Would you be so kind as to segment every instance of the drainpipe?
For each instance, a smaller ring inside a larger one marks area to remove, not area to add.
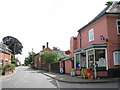
[[[80,49],[81,47],[81,31],[80,33]]]

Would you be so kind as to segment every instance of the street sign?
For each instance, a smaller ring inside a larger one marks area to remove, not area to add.
[[[69,50],[64,53],[67,54],[67,55],[71,53]]]

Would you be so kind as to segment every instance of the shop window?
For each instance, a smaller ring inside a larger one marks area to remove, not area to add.
[[[76,69],[78,69],[79,71],[80,67],[80,55],[78,54],[76,54]]]
[[[94,40],[94,30],[92,29],[90,30],[89,31],[89,42],[90,42]]]
[[[120,19],[118,20],[117,21],[117,32],[120,36]]]
[[[95,50],[95,63],[97,66],[98,67],[106,67],[106,63],[105,54],[105,49],[97,49],[99,50]]]
[[[113,51],[114,61],[114,65],[120,65],[120,51],[115,51],[114,53]]]

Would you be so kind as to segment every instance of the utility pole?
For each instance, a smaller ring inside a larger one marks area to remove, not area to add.
[[[33,63],[33,47],[32,49],[32,63]],[[32,64],[32,65],[33,65],[33,64]]]
[[[14,58],[15,60],[15,55],[16,43],[14,45]]]

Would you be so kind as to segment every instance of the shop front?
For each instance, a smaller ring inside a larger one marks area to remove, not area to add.
[[[82,69],[92,68],[92,69],[94,73],[95,78],[98,77],[106,77],[108,76],[107,69],[108,71],[107,56],[107,51],[106,44],[93,44],[87,47],[82,48],[77,50],[74,50],[75,56],[75,66],[76,74],[80,74],[81,76],[82,72],[81,74]]]

